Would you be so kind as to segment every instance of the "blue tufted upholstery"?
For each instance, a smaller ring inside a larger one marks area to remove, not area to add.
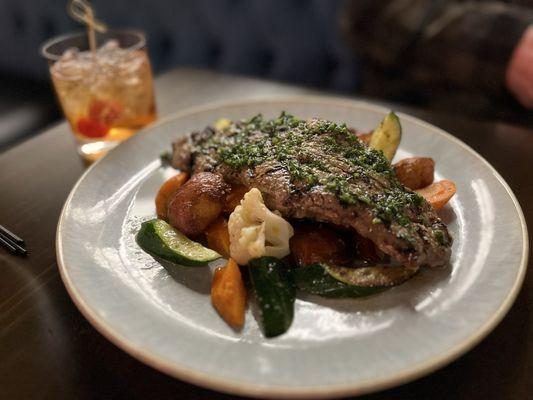
[[[148,32],[150,50],[155,71],[160,72],[176,66],[195,66],[292,82],[344,92],[355,91],[359,85],[359,65],[353,52],[346,47],[339,32],[338,17],[345,0],[93,0],[98,16],[112,27],[134,27]],[[38,51],[40,44],[48,38],[80,28],[66,13],[67,0],[0,0],[0,84],[4,89],[0,94],[0,147],[25,135],[31,134],[57,116],[57,110],[51,109],[54,102],[50,88],[47,66]]]
[[[156,71],[161,71],[179,65],[208,67],[227,72],[247,74],[300,83],[342,91],[352,91],[358,87],[358,64],[353,52],[345,47],[338,30],[338,14],[344,0],[111,0],[93,0],[99,17],[111,26],[136,27],[149,33],[149,45]],[[29,0],[1,0],[0,27],[0,70],[47,80],[46,64],[38,54],[38,45],[49,37],[78,28],[77,24],[68,17],[65,11],[66,0],[39,1]]]

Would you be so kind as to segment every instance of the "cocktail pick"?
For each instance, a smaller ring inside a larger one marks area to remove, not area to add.
[[[96,36],[95,31],[102,33],[107,30],[107,26],[103,23],[95,19],[95,13],[89,2],[85,0],[70,0],[67,7],[67,11],[72,18],[79,22],[86,24],[88,32],[89,46],[93,56],[96,54]]]

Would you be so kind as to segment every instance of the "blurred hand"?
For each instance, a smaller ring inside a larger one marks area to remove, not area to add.
[[[507,67],[506,74],[506,83],[508,88],[521,104],[526,108],[533,109],[533,25],[531,25],[524,33],[517,45]]]

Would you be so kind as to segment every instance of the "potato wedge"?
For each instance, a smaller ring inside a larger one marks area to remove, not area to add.
[[[231,185],[231,190],[226,197],[223,209],[224,213],[232,213],[237,205],[239,205],[244,196],[249,190],[247,187],[239,185]]]
[[[330,228],[317,226],[300,226],[295,228],[295,234],[290,240],[290,250],[298,265],[307,265],[315,263],[323,262],[335,265],[347,264],[349,257],[346,245],[342,237]]]
[[[423,188],[433,183],[435,162],[432,158],[422,157],[410,157],[400,161],[393,166],[398,179],[402,184],[410,189],[414,190]]]
[[[446,180],[442,180],[434,183],[428,186],[421,189],[415,191],[429,202],[435,210],[440,210],[453,196],[456,192],[456,185],[452,181]]]
[[[173,176],[164,182],[160,188],[155,198],[156,212],[159,219],[167,220],[167,212],[168,204],[176,192],[187,180],[189,176],[186,172],[182,172]]]
[[[220,216],[208,226],[205,232],[209,248],[223,255],[224,257],[229,258],[230,256],[230,238],[228,228],[228,222],[224,217]]]
[[[246,300],[246,290],[242,278],[239,267],[235,261],[230,258],[226,266],[216,270],[213,279],[211,289],[211,300],[214,307],[225,321],[231,326],[236,329],[241,329],[244,323]]]
[[[226,194],[229,188],[220,175],[206,172],[195,175],[181,187],[177,191],[169,203],[167,214],[169,223],[187,236],[194,236],[204,232],[207,227],[216,219],[222,210]]]

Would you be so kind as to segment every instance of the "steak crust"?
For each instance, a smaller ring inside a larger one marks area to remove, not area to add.
[[[259,115],[247,121],[233,123],[229,128],[218,130],[209,127],[204,130],[183,136],[173,143],[172,166],[191,173],[208,172],[220,173],[227,183],[254,187],[260,190],[268,207],[273,210],[277,210],[286,218],[305,219],[352,228],[361,235],[369,239],[382,251],[403,265],[410,268],[443,266],[450,261],[452,239],[447,228],[429,204],[422,198],[399,183],[390,164],[379,151],[370,149],[344,126],[320,119],[303,121],[283,113],[277,120],[265,120]]]

